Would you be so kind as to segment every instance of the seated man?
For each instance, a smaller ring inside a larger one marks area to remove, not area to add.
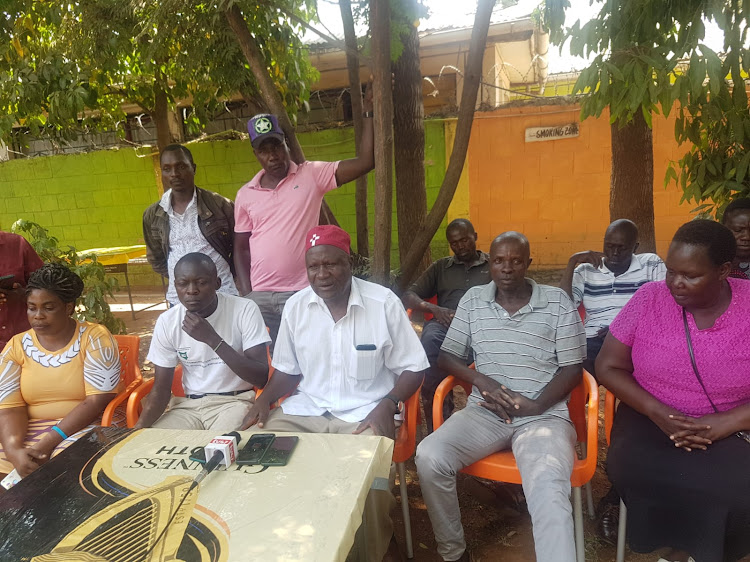
[[[748,280],[750,277],[750,199],[746,198],[739,198],[731,202],[726,208],[722,217],[722,223],[726,226],[733,232],[737,246],[737,251],[732,264],[732,269],[729,275],[730,277]]]
[[[562,290],[536,283],[524,276],[531,261],[529,243],[521,233],[507,232],[495,238],[490,248],[491,283],[468,290],[460,302],[439,356],[439,367],[474,386],[465,408],[455,413],[437,430],[422,441],[417,449],[416,462],[423,496],[438,544],[438,552],[445,561],[471,560],[464,538],[456,489],[456,472],[496,451],[512,449],[518,465],[533,526],[537,562],[574,562],[575,557],[570,478],[574,463],[576,434],[566,406],[567,396],[581,381],[585,344],[583,327],[571,300]],[[477,370],[466,367],[466,361],[473,350]]]
[[[428,429],[432,432],[432,403],[437,386],[448,375],[437,366],[439,351],[454,315],[458,303],[468,289],[478,285],[484,285],[490,280],[488,255],[476,249],[477,235],[471,222],[466,219],[455,219],[446,227],[446,237],[455,256],[440,259],[433,263],[403,295],[402,299],[406,307],[426,313],[432,314],[434,318],[424,324],[421,341],[430,363],[421,390],[422,398]],[[445,418],[452,412],[452,400],[446,400]],[[425,301],[425,300],[437,295],[437,305]]]
[[[221,283],[214,263],[210,257],[201,253],[190,253],[180,258],[175,267],[175,285],[180,304],[163,313],[157,320],[147,358],[155,365],[155,384],[136,427],[153,427],[177,429],[210,429],[220,431],[231,431],[239,428],[254,399],[253,385],[262,388],[269,377],[266,345],[270,340],[256,303],[239,297],[217,292]],[[186,397],[170,397],[175,368],[179,363],[183,368],[182,382]],[[169,411],[164,412],[169,402]]]
[[[583,367],[596,377],[594,363],[608,331],[609,325],[638,289],[647,282],[666,279],[666,267],[658,255],[650,253],[634,254],[638,246],[638,228],[631,220],[620,219],[611,223],[605,232],[603,252],[589,251],[580,252],[571,256],[561,282],[560,286],[573,300],[576,307],[583,303],[586,312],[585,327],[587,342],[587,352]]]
[[[401,409],[402,403],[417,391],[422,380],[422,372],[430,365],[398,298],[389,289],[352,277],[349,235],[339,227],[327,225],[312,228],[306,235],[305,263],[310,286],[292,296],[284,308],[273,358],[274,375],[246,418],[243,429],[255,423],[266,430],[323,433],[347,433],[377,435],[395,438],[394,415]],[[365,506],[367,525],[365,530],[368,560],[382,560],[393,535],[389,512],[395,501],[389,491],[374,491],[369,495]],[[293,394],[269,414],[269,405],[289,392]]]

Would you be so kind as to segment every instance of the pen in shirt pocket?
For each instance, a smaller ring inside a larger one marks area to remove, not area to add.
[[[376,345],[374,344],[359,344],[354,348],[358,351],[373,351],[377,349]]]

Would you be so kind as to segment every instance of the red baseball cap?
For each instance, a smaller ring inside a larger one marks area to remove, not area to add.
[[[351,240],[348,233],[339,227],[334,225],[318,225],[309,230],[306,236],[305,243],[305,253],[312,247],[323,245],[330,245],[340,249],[350,255]]]

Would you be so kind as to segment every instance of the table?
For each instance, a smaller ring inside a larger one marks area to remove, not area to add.
[[[134,308],[128,273],[128,266],[131,264],[147,264],[146,255],[146,245],[134,245],[128,246],[102,248],[94,248],[80,251],[76,253],[83,259],[91,255],[96,255],[98,260],[104,267],[106,273],[117,274],[124,274],[130,304],[132,319],[136,320],[136,312]],[[139,312],[158,306],[161,302],[142,308]],[[164,279],[161,275],[162,288],[166,290],[164,283]]]
[[[361,521],[365,499],[374,479],[388,478],[393,442],[387,438],[353,435],[299,434],[300,439],[288,466],[267,468],[235,466],[210,474],[196,491],[189,493],[170,526],[166,525],[201,466],[189,459],[189,450],[214,438],[215,432],[152,429],[138,430],[111,428],[96,428],[2,496],[0,500],[0,551],[2,559],[38,562],[105,560],[112,562],[153,562],[172,559],[188,562],[279,561],[344,561],[354,542],[354,536]],[[97,556],[83,558],[72,553],[84,551]],[[243,431],[243,443],[252,433]],[[163,539],[155,541],[166,528]]]

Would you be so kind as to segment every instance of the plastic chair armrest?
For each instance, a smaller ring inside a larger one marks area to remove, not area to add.
[[[126,411],[126,415],[127,427],[132,428],[138,421],[140,414],[140,405],[142,400],[151,390],[154,384],[154,378],[143,380],[143,382],[129,395]]]
[[[111,425],[115,410],[127,399],[128,399],[131,393],[141,384],[142,380],[135,380],[127,386],[125,390],[116,395],[108,404],[103,413],[101,422],[102,426],[107,426]]]
[[[419,403],[419,398],[421,394],[421,384],[414,393],[404,404],[404,420],[397,432],[396,439],[394,444],[393,461],[397,463],[403,462],[412,456],[416,448],[416,431],[418,423]]]
[[[584,482],[588,482],[593,476],[596,470],[598,455],[598,438],[599,394],[598,383],[591,374],[584,370],[583,377],[586,384],[588,397],[587,431],[586,448],[585,467],[583,475]]]
[[[443,403],[449,392],[456,386],[462,386],[468,395],[471,391],[471,385],[451,375],[450,375],[444,379],[437,388],[433,400],[433,409],[432,413],[434,430],[436,430],[444,423],[443,414]]]

